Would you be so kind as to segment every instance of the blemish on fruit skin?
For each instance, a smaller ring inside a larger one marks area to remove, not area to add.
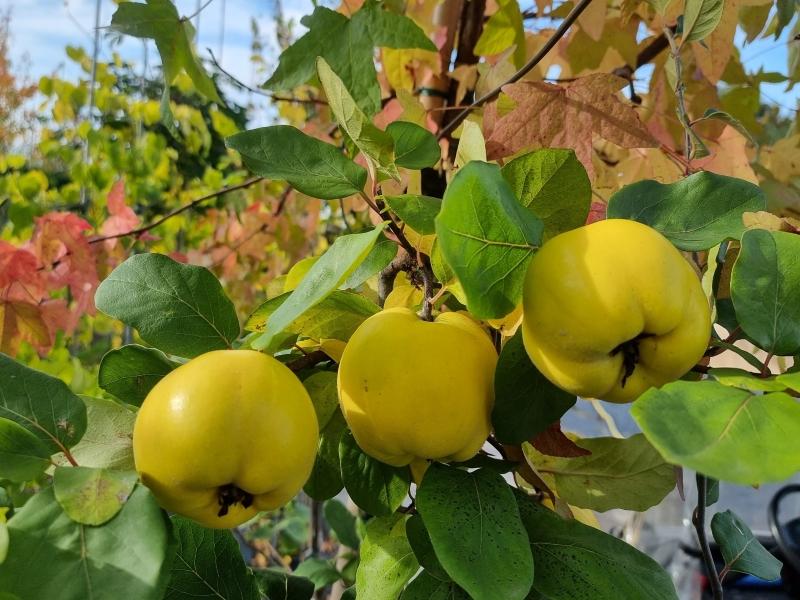
[[[363,380],[363,388],[364,392],[368,392],[369,390],[368,384],[367,380]]]

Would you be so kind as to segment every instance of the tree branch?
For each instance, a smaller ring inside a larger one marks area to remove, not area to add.
[[[233,83],[241,88],[271,99],[275,101],[286,102],[301,104],[329,105],[327,101],[320,99],[313,98],[305,99],[299,98],[292,96],[284,96],[272,93],[259,88],[256,88],[246,84],[232,74],[220,65],[211,48],[206,48],[210,55],[212,64],[225,76]]]
[[[533,57],[509,79],[489,92],[480,97],[454,117],[438,134],[437,138],[440,139],[451,133],[469,114],[472,110],[497,97],[505,85],[518,81],[536,66],[550,51],[563,36],[578,17],[588,6],[592,0],[581,0],[564,19],[554,33]]]
[[[259,176],[247,180],[241,183],[221,189],[198,198],[168,213],[155,221],[151,223],[125,232],[91,239],[88,243],[95,244],[108,240],[121,238],[129,236],[138,236],[159,226],[171,218],[189,210],[206,201],[226,194],[230,192],[235,191],[249,187],[265,179]]]
[[[295,373],[304,369],[312,367],[331,358],[321,350],[315,350],[315,351],[288,362],[284,364]]]
[[[698,472],[696,476],[698,495],[698,502],[693,514],[692,521],[695,528],[702,553],[703,559],[710,582],[714,600],[723,600],[723,595],[722,586],[716,568],[707,538],[705,527],[706,501],[707,485],[708,481],[706,477]]]

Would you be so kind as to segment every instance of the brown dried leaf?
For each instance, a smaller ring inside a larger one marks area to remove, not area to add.
[[[560,421],[552,424],[543,432],[530,441],[531,445],[538,451],[543,454],[550,456],[565,457],[569,458],[589,455],[591,452],[578,445],[571,439],[563,433],[560,426]]]
[[[542,82],[522,82],[504,86],[503,91],[516,102],[516,108],[496,121],[487,142],[487,151],[490,159],[505,157],[526,148],[549,147],[572,148],[589,172],[594,173],[591,158],[593,133],[617,145],[629,148],[653,147],[658,144],[642,123],[633,107],[623,102],[618,92],[625,82],[622,78],[607,74],[593,74],[562,85],[555,85]]]

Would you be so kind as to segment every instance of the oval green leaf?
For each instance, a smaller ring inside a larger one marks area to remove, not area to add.
[[[499,597],[509,600],[522,600],[528,595],[534,578],[534,566],[527,538],[512,491],[501,475],[486,469],[469,472],[433,463],[426,473],[417,491],[417,508],[430,535],[435,554],[450,577],[475,600],[495,600]]]
[[[163,353],[156,349],[134,344],[111,350],[104,355],[99,367],[98,380],[98,385],[103,389],[125,403],[139,407],[149,392],[161,379],[178,365],[169,360]]]
[[[132,471],[118,471],[71,466],[55,468],[53,486],[56,499],[68,516],[77,523],[96,526],[101,525],[114,517],[127,501],[137,482],[137,474]]]
[[[405,121],[394,121],[387,126],[386,131],[392,138],[394,142],[395,163],[399,166],[411,169],[421,169],[434,166],[439,160],[441,156],[441,150],[435,136],[428,130],[414,123]]]
[[[0,479],[6,479],[15,482],[21,482],[33,480],[46,470],[50,465],[51,448],[29,430],[18,423],[9,419],[0,417]]]
[[[745,522],[730,510],[714,514],[711,523],[711,528],[714,539],[719,546],[726,564],[726,570],[750,574],[761,579],[772,581],[779,579],[781,575],[782,563],[768,551],[764,547],[755,537]]]
[[[800,403],[786,393],[778,392],[759,395],[711,381],[690,382],[677,380],[658,389],[652,387],[633,404],[631,414],[649,440],[667,460],[721,480],[746,485],[753,485],[786,479],[800,469]]]
[[[727,239],[740,239],[745,230],[742,218],[743,213],[765,210],[765,196],[758,186],[744,180],[702,171],[670,184],[664,184],[651,180],[645,180],[624,187],[610,198],[607,210],[607,218],[622,218],[635,220],[655,228],[680,249],[688,251],[707,250]]]
[[[361,546],[360,561],[356,574],[356,586],[359,598],[366,598],[370,600],[396,600],[406,583],[419,570],[419,565],[405,535],[406,515],[394,514],[387,516],[374,518],[368,522],[364,539]]]
[[[181,264],[164,255],[151,253],[134,255],[117,267],[99,286],[94,300],[99,310],[137,329],[143,340],[165,352],[189,358],[214,350],[229,348],[240,333],[239,323],[233,305],[215,276],[205,268]]]

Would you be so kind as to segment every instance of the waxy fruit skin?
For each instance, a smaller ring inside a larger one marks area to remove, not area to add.
[[[546,242],[532,259],[526,275],[523,294],[523,340],[528,354],[535,365],[554,384],[576,395],[621,403],[632,401],[650,387],[657,387],[681,377],[703,356],[710,338],[711,322],[709,303],[696,273],[679,251],[660,232],[632,220],[612,219],[597,222],[561,234]],[[627,353],[635,359],[634,369],[627,378],[621,345],[632,340]]]
[[[314,463],[318,439],[318,424],[313,405],[303,385],[288,368],[270,356],[252,350],[220,350],[206,353],[177,368],[160,380],[147,396],[137,416],[133,436],[134,458],[140,477],[164,508],[195,520],[208,528],[230,528],[247,521],[260,511],[278,508],[295,496],[307,479]],[[248,503],[236,502],[227,507],[227,514],[220,516],[220,487],[233,486],[253,497]]]
[[[423,321],[408,308],[391,308],[372,316],[361,325],[348,342],[339,367],[338,386],[341,408],[358,444],[366,453],[383,462],[394,466],[417,465],[426,460],[463,461],[475,456],[491,430],[490,416],[494,401],[493,380],[497,354],[486,332],[468,316],[453,312],[442,313],[432,322]]]

